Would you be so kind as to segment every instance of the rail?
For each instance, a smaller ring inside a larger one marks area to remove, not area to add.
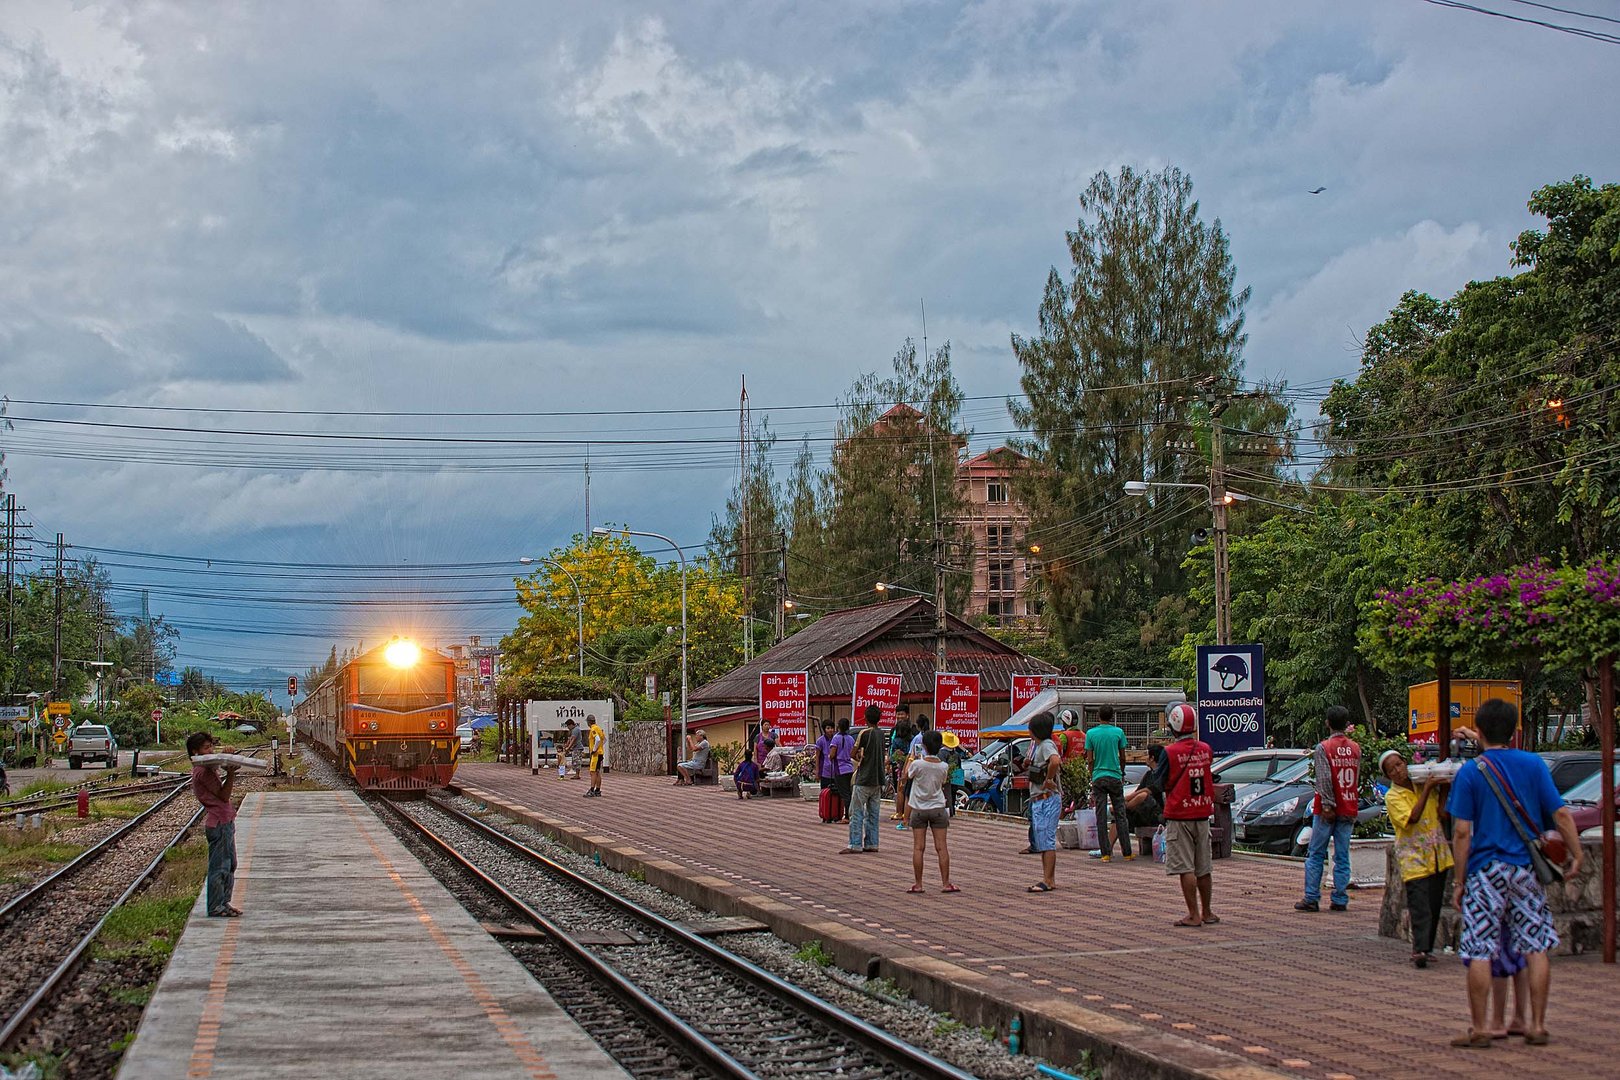
[[[734,976],[783,1001],[854,1044],[902,1070],[904,1075],[934,1080],[971,1080],[972,1075],[919,1049],[717,945],[702,936],[649,910],[551,859],[501,831],[431,797],[426,801],[437,811],[544,868],[549,873],[671,939]],[[727,1055],[727,1075],[751,1077],[756,1074]],[[431,836],[427,828],[396,808],[396,812],[416,829]],[[450,850],[443,840],[432,838],[442,850]],[[456,862],[466,864],[467,860],[455,853]],[[541,928],[550,936],[557,937],[557,931]]]

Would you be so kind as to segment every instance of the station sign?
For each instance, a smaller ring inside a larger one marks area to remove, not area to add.
[[[854,674],[854,680],[851,711],[852,723],[857,729],[864,724],[865,709],[869,705],[877,705],[881,711],[880,727],[893,728],[901,700],[902,686],[902,676],[898,674],[859,671]]]
[[[808,746],[809,711],[808,672],[786,672],[762,673],[760,677],[760,715],[763,723],[776,731],[778,746],[788,750]]]
[[[1057,676],[1050,674],[1012,674],[1011,679],[1011,713],[1015,714],[1023,707],[1033,700],[1042,690],[1055,686]]]
[[[1265,736],[1263,647],[1257,644],[1220,646],[1198,646],[1196,651],[1199,736],[1216,755],[1265,746]]]
[[[30,717],[30,709],[26,706],[0,706],[0,719],[23,720]]]
[[[981,697],[981,677],[977,674],[935,673],[934,710],[937,729],[955,733],[961,741],[961,746],[969,751],[977,750],[979,743],[979,717]]]

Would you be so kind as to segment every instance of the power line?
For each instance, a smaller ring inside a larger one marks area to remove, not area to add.
[[[1494,10],[1458,0],[1422,0],[1430,5],[1467,11],[1525,24],[1533,25],[1608,44],[1620,44],[1620,36],[1602,31],[1590,30]],[[1573,13],[1590,18],[1597,18],[1579,13]],[[1537,8],[1545,5],[1531,4]]]

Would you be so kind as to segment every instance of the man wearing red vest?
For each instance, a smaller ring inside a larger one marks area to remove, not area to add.
[[[1167,710],[1167,724],[1178,738],[1168,745],[1148,781],[1165,795],[1165,872],[1179,877],[1188,916],[1173,924],[1182,927],[1194,927],[1221,922],[1211,911],[1212,861],[1210,822],[1214,809],[1211,747],[1197,738],[1197,711],[1191,704],[1179,703]]]
[[[1361,752],[1360,745],[1348,737],[1349,713],[1345,707],[1336,705],[1327,709],[1326,718],[1331,735],[1316,747],[1314,757],[1315,792],[1310,842],[1306,859],[1304,899],[1294,905],[1297,911],[1318,912],[1328,844],[1331,838],[1334,848],[1334,883],[1329,910],[1344,911],[1348,908],[1348,888],[1350,880],[1350,842],[1359,807]]]

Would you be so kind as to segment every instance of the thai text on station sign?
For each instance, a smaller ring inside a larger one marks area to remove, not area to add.
[[[802,747],[808,744],[809,701],[808,672],[778,672],[760,674],[760,714],[763,722],[777,731],[777,745],[784,748]]]
[[[934,711],[936,727],[942,731],[955,732],[964,747],[972,751],[978,749],[981,682],[978,674],[935,673]]]
[[[1011,712],[1015,714],[1020,709],[1031,701],[1043,690],[1055,685],[1056,676],[1051,674],[1012,674],[1011,679]]]
[[[866,705],[877,705],[881,711],[881,727],[892,728],[901,702],[902,676],[898,674],[867,672],[855,672],[852,699],[852,723],[857,727],[863,725]]]

